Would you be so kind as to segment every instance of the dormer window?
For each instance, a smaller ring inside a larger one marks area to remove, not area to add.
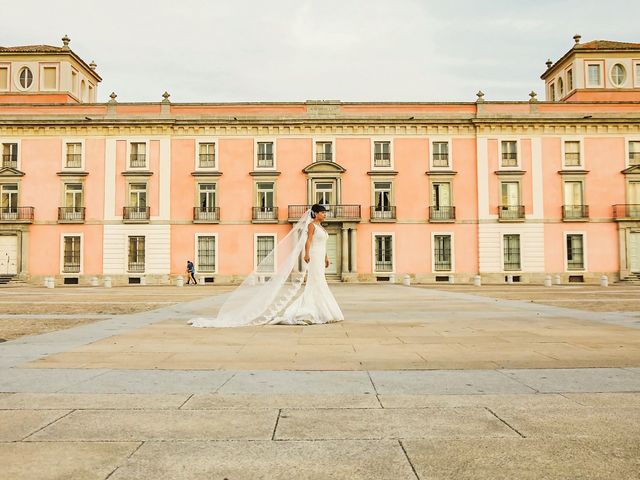
[[[626,79],[626,71],[623,65],[618,63],[613,66],[611,72],[611,80],[614,86],[619,87],[623,85]]]
[[[28,89],[32,86],[33,82],[33,74],[28,67],[23,67],[19,72],[19,80],[20,86],[24,89]]]
[[[0,90],[3,91],[9,90],[9,68],[5,66],[0,66]]]
[[[635,86],[636,86],[640,87],[640,62],[635,64]]]
[[[549,100],[551,101],[555,101],[555,86],[552,82],[549,87]]]
[[[562,78],[559,78],[558,81],[558,89],[559,99],[562,99],[564,95],[564,84]]]
[[[566,76],[567,80],[567,91],[570,92],[573,90],[573,73],[571,69],[570,68],[567,72]]]
[[[589,87],[600,87],[602,83],[601,80],[601,64],[588,64],[587,73],[587,79]]]

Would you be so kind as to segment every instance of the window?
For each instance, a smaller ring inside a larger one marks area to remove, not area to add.
[[[390,142],[386,141],[375,141],[374,144],[374,167],[391,167],[391,163]]]
[[[261,211],[265,212],[269,212],[273,209],[274,205],[274,182],[257,182],[257,205]]]
[[[640,63],[636,63],[635,66],[635,84],[636,86],[640,86]]]
[[[82,164],[82,143],[66,143],[66,159],[65,168],[81,168]]]
[[[518,167],[517,150],[517,141],[502,141],[501,144],[502,149],[501,153],[501,167]]]
[[[146,166],[146,143],[142,142],[131,142],[130,165],[131,168],[140,168]]]
[[[584,205],[583,194],[583,181],[564,181],[564,199],[563,218],[582,218],[586,216],[586,206]]]
[[[20,86],[24,89],[28,89],[32,86],[33,80],[33,74],[28,67],[23,67],[19,72],[19,82]]]
[[[274,250],[275,248],[275,236],[271,235],[258,235],[256,238],[256,263],[258,272],[273,273],[275,264],[274,260],[275,254]]]
[[[374,182],[374,204],[372,210],[372,217],[377,219],[384,218],[390,219],[395,218],[395,210],[391,203],[391,192],[392,186],[391,182]]]
[[[257,147],[258,147],[257,160],[257,168],[274,168],[273,142],[258,142]]]
[[[145,272],[145,236],[128,236],[128,272],[137,273]]]
[[[433,142],[433,154],[432,163],[434,167],[449,167],[449,142]]]
[[[434,235],[434,267],[435,271],[450,271],[452,268],[451,245],[451,235]]]
[[[565,141],[564,146],[565,150],[564,157],[565,166],[581,166],[580,149],[580,141]]]
[[[597,87],[601,86],[601,64],[588,64],[587,71],[587,78],[588,86],[593,87]]]
[[[567,92],[571,92],[573,89],[573,74],[572,69],[569,69],[567,72],[566,76],[567,80]]]
[[[72,93],[77,96],[78,90],[78,75],[77,71],[73,70],[72,71],[72,78],[71,82]]]
[[[79,183],[69,183],[64,185],[64,206],[61,212],[61,220],[84,220],[83,199],[83,185]]]
[[[149,220],[149,208],[147,205],[147,185],[143,183],[134,183],[129,185],[129,206],[125,208],[124,220]]]
[[[323,205],[331,205],[333,200],[333,183],[321,183],[319,182],[314,184],[315,194],[315,203]]]
[[[640,141],[629,141],[629,156],[628,161],[629,165],[640,165]]]
[[[202,272],[216,272],[216,236],[198,236],[197,241],[197,262],[198,270]]]
[[[516,220],[524,218],[524,207],[520,203],[520,182],[501,182],[501,203],[499,209],[499,218],[503,220]]]
[[[63,273],[78,273],[81,269],[81,236],[64,236],[63,239],[64,243],[63,248]]]
[[[374,239],[375,251],[375,272],[393,272],[392,246],[392,235],[375,235]]]
[[[17,168],[18,150],[18,143],[2,143],[2,168]]]
[[[580,270],[584,269],[584,261],[583,234],[566,234],[567,270]]]
[[[516,271],[521,269],[520,254],[520,235],[514,234],[508,234],[503,236],[504,250],[504,271]]]
[[[95,101],[94,96],[94,87],[90,84],[89,83],[88,90],[88,102],[93,102]]]
[[[555,101],[555,86],[554,84],[550,84],[549,89],[549,100],[551,101]]]
[[[618,87],[623,85],[626,80],[626,70],[623,65],[618,63],[613,66],[611,72],[611,80],[614,86]]]
[[[562,99],[564,95],[564,83],[561,77],[558,80],[558,87],[559,99]]]
[[[0,187],[0,196],[1,212],[0,219],[13,219],[17,218],[18,212],[18,184],[2,184]]]
[[[316,161],[333,161],[332,142],[316,142]]]
[[[196,215],[194,219],[204,221],[214,221],[218,220],[218,210],[216,207],[216,183],[203,183],[198,185],[198,205],[196,208]]]
[[[42,86],[44,90],[57,90],[57,67],[43,67],[42,71],[43,77],[42,82]]]
[[[431,197],[430,220],[451,220],[455,218],[451,200],[451,184],[448,182],[433,182],[431,189]]]
[[[86,100],[86,84],[85,80],[81,80],[80,85],[80,100],[81,102],[85,102]]]
[[[9,68],[7,67],[0,67],[0,90],[9,90]]]
[[[215,147],[215,143],[199,143],[198,164],[199,168],[215,168],[216,164]]]

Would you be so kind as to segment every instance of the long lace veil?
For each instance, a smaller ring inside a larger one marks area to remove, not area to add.
[[[269,323],[291,302],[303,283],[308,264],[301,259],[307,237],[307,226],[312,222],[311,211],[307,210],[287,235],[280,240],[274,248],[230,295],[220,309],[216,318],[196,318],[188,321],[193,327],[236,327],[254,324],[264,324]]]

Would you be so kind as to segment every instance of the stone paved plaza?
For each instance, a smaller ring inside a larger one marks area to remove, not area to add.
[[[634,306],[640,295],[639,287],[500,287],[364,285],[335,284],[331,286],[347,318],[344,323],[316,326],[276,326],[233,329],[194,329],[185,324],[191,316],[214,315],[229,289],[222,287],[189,287],[63,288],[52,290],[29,287],[0,289],[0,338],[11,323],[36,327],[46,322],[48,333],[22,336],[14,330],[10,340],[0,344],[0,478],[19,479],[421,479],[638,479],[640,470],[640,309]]]

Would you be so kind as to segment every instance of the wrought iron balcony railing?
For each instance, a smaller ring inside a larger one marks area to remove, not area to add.
[[[316,162],[325,161],[333,161],[333,156],[332,152],[316,152]]]
[[[128,264],[128,272],[133,273],[143,273],[145,270],[145,263],[144,261],[140,262],[133,261],[129,261]]]
[[[623,219],[636,220],[640,220],[640,204],[618,204],[613,206],[613,213],[614,219],[619,220]]]
[[[371,221],[392,221],[396,219],[396,206],[370,206],[370,217]]]
[[[69,168],[80,168],[82,164],[82,155],[80,154],[67,154],[66,157],[66,167]]]
[[[202,168],[211,168],[215,167],[215,154],[210,154],[200,153],[199,156],[199,167]]]
[[[10,154],[3,154],[2,157],[2,167],[5,168],[17,168],[17,156]]]
[[[455,220],[455,206],[429,206],[429,220],[433,222],[450,222]]]
[[[141,168],[146,166],[146,154],[130,154],[130,167],[133,168]]]
[[[586,205],[562,205],[562,216],[564,220],[588,219],[589,214],[589,207]]]
[[[275,166],[274,165],[274,158],[273,153],[258,153],[257,156],[257,166],[260,167],[266,168]]]
[[[449,157],[448,153],[434,153],[433,156],[433,166],[436,167],[448,167],[449,165]]]
[[[264,221],[269,222],[278,221],[278,207],[252,207],[252,220],[256,222]]]
[[[150,217],[150,207],[123,207],[123,220],[128,221],[136,222],[137,221],[149,221]]]
[[[498,216],[500,220],[524,220],[525,216],[525,210],[523,205],[502,205],[498,207]]]
[[[2,207],[0,210],[0,222],[9,223],[29,223],[33,222],[34,218],[34,207]]]
[[[85,219],[85,207],[58,207],[58,222],[83,222]]]
[[[361,221],[361,205],[325,205],[327,210],[326,217],[326,221]],[[289,221],[297,220],[309,209],[311,208],[311,205],[288,205],[288,215]]]
[[[194,221],[198,222],[207,223],[216,223],[220,221],[220,207],[194,207],[193,212],[193,217]]]
[[[390,167],[391,165],[391,157],[389,152],[377,152],[379,153],[374,153],[374,166],[377,167]]]
[[[393,268],[392,261],[380,261],[376,260],[375,263],[375,271],[378,272],[392,272]]]

